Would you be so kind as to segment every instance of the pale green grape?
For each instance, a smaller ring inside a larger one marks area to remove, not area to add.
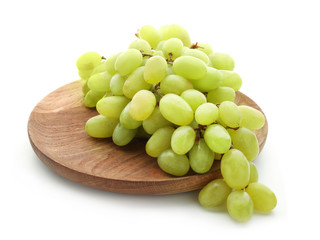
[[[235,92],[232,88],[228,87],[219,87],[215,89],[208,92],[207,99],[207,101],[215,104],[219,104],[223,102],[224,101],[231,101],[233,102],[235,98]]]
[[[135,136],[137,132],[137,129],[128,129],[123,126],[119,123],[118,123],[114,130],[112,135],[112,139],[115,144],[119,146],[124,146],[131,142],[131,141]]]
[[[120,75],[120,74],[117,73],[113,75],[110,81],[110,89],[113,95],[119,95],[119,96],[123,95],[123,86],[126,80],[126,78],[125,77]]]
[[[189,155],[190,165],[193,171],[197,173],[202,174],[208,172],[211,168],[214,161],[214,154],[212,150],[208,147],[203,138],[201,138],[198,143],[195,143],[189,152]]]
[[[104,97],[97,102],[96,107],[98,113],[104,116],[111,118],[119,118],[122,111],[129,102],[130,100],[124,96],[107,96],[109,97]]]
[[[170,74],[172,75],[167,75],[160,83],[160,89],[163,94],[173,93],[179,95],[184,91],[188,89],[192,89],[193,87],[192,83],[183,77],[179,76],[180,75]]]
[[[228,186],[234,189],[242,189],[246,187],[248,185],[250,177],[250,167],[249,163],[244,154],[240,151],[236,149],[230,149],[230,150],[226,152],[223,156],[221,160],[221,166],[220,164],[221,173]]]
[[[170,59],[174,60],[177,58],[182,55],[183,45],[183,43],[180,39],[176,38],[172,38],[168,40],[164,43],[164,44],[162,48],[164,55],[167,59],[172,58]]]
[[[114,54],[106,59],[105,63],[107,71],[111,74],[115,74],[116,72],[115,67],[115,63],[118,57],[121,53],[121,52]]]
[[[235,131],[232,135],[232,139],[233,145],[235,148],[240,150],[246,157],[249,161],[252,161],[258,156],[259,152],[259,144],[256,135],[250,130],[244,127],[241,127]]]
[[[83,71],[88,70],[92,70],[101,63],[101,56],[99,53],[93,52],[87,52],[79,57],[76,63],[78,70]]]
[[[241,116],[239,108],[234,102],[228,101],[223,101],[219,106],[219,116],[222,121],[226,124],[226,126],[233,128],[236,128],[240,126],[241,118]]]
[[[91,108],[96,107],[97,102],[103,97],[105,93],[103,92],[98,92],[91,90],[89,90],[86,94],[84,98],[84,105],[87,107]]]
[[[161,169],[165,172],[175,176],[183,176],[187,174],[189,170],[190,166],[188,157],[185,155],[179,155],[175,153],[170,149],[167,149],[161,153],[157,159],[158,164]]]
[[[205,63],[201,60],[192,56],[181,56],[174,61],[173,66],[173,70],[176,74],[184,77],[191,80],[198,80],[202,78],[206,75],[207,69],[207,67]]]
[[[183,53],[184,56],[192,56],[197,58],[201,60],[207,65],[209,64],[209,59],[207,55],[203,52],[199,50],[195,49],[191,49],[187,48]]]
[[[212,208],[220,205],[226,201],[228,197],[232,190],[225,182],[223,179],[215,179],[207,184],[200,192],[198,198],[200,204],[204,207],[208,208]]]
[[[82,81],[83,85],[82,86],[82,92],[84,95],[85,96],[90,90],[90,89],[87,84],[87,81]]]
[[[212,64],[212,68],[213,67],[220,70],[228,70],[232,71],[234,69],[235,63],[232,57],[227,54],[218,52],[213,53],[209,54],[209,58]]]
[[[142,39],[146,40],[150,45],[153,49],[156,49],[158,44],[161,40],[162,38],[159,30],[155,29],[153,26],[147,25],[145,25],[141,27],[139,31],[139,37]]]
[[[215,153],[214,154],[214,159],[220,161],[221,161],[223,154]]]
[[[92,137],[99,138],[107,138],[112,136],[114,130],[118,123],[118,119],[113,118],[109,118],[101,115],[98,115],[91,118],[86,122],[85,129],[88,134]]]
[[[130,110],[130,106],[131,102],[130,101],[122,111],[120,115],[120,121],[121,125],[128,129],[135,129],[142,125],[142,121],[138,121],[132,118],[132,117],[129,110]]]
[[[234,89],[234,91],[238,91],[241,87],[242,83],[242,79],[238,73],[232,71],[224,70],[219,70],[222,75],[222,77],[221,86],[230,87]]]
[[[162,53],[162,50],[163,46],[166,41],[164,40],[163,40],[159,42],[156,48],[156,51],[161,51]]]
[[[128,48],[131,49],[136,49],[143,52],[143,53],[150,54],[151,54],[152,50],[151,47],[147,41],[143,39],[135,39],[135,40],[131,42]]]
[[[110,81],[112,77],[112,76],[108,71],[104,72],[97,73],[93,75],[89,78],[87,83],[89,88],[94,91],[99,92],[103,92],[110,91]]]
[[[201,51],[208,55],[212,53],[213,51],[212,47],[208,44],[206,43],[199,42],[197,43],[197,47],[196,49]]]
[[[245,191],[241,190],[237,190],[230,193],[227,199],[227,209],[230,216],[234,219],[240,222],[246,222],[251,219],[251,218],[253,214],[253,208],[254,208],[252,199],[250,197]]]
[[[142,61],[142,55],[140,51],[136,49],[128,49],[128,50],[120,54],[117,58],[115,62],[115,69],[122,77],[131,73],[137,68],[141,65]]]
[[[196,111],[196,110],[201,104],[206,103],[206,97],[204,94],[197,90],[193,89],[188,89],[181,93],[183,94],[179,95],[188,103],[194,112]]]
[[[167,72],[167,63],[165,59],[163,57],[159,56],[154,56],[147,60],[144,70],[144,80],[148,83],[152,84],[156,84],[158,83],[166,76]]]
[[[174,73],[173,68],[171,64],[168,64],[167,67],[167,71],[166,75],[173,75]]]
[[[172,38],[178,38],[182,41],[184,46],[190,47],[191,43],[190,37],[188,32],[181,26],[177,24],[173,24],[169,25],[165,25],[160,28],[160,31],[164,40],[166,40]]]
[[[143,120],[142,125],[144,129],[148,134],[152,134],[157,130],[160,128],[173,125],[168,120],[163,117],[160,111],[158,106],[156,106],[154,110],[150,116],[147,119]]]
[[[198,124],[203,125],[209,125],[213,123],[218,120],[219,114],[219,110],[215,104],[211,103],[203,103],[196,109],[195,114],[195,119]]]
[[[165,59],[165,57],[162,50],[156,50],[153,54],[153,56],[160,56]]]
[[[125,82],[123,86],[123,94],[127,97],[131,99],[137,92],[143,89],[148,90],[153,86],[144,80],[144,66],[142,66],[138,68],[132,73],[131,73]]]
[[[146,152],[149,156],[153,157],[157,157],[164,151],[168,149],[170,149],[171,143],[171,138],[175,128],[168,126],[157,129],[154,133],[153,133],[146,144]]]
[[[204,133],[204,138],[209,148],[213,151],[219,153],[225,153],[230,149],[231,143],[231,138],[229,134],[225,128],[218,124],[213,124],[209,126],[208,126]]]
[[[241,105],[240,104],[239,108],[242,118],[240,125],[241,126],[245,127],[251,130],[257,130],[263,127],[265,123],[265,118],[263,114],[263,113],[256,109],[249,106]]]
[[[159,107],[160,111],[164,118],[173,123],[177,125],[187,125],[192,122],[194,113],[193,112],[193,111],[189,105],[184,99],[177,95],[169,93],[169,94],[164,95],[161,99],[159,103]]]
[[[211,67],[207,67],[207,72],[204,77],[198,80],[192,81],[194,88],[202,92],[208,92],[217,88],[220,86],[222,79],[222,77],[221,72]]]
[[[250,167],[250,175],[249,184],[254,182],[258,182],[258,172],[256,167],[254,163],[250,162],[249,161]]]
[[[140,91],[136,93],[132,99],[129,110],[132,117],[134,119],[138,121],[142,121],[148,118],[152,113],[155,107],[156,103],[156,99],[153,93],[147,90],[140,90]]]
[[[99,73],[108,71],[107,64],[107,62],[105,61],[103,61],[93,69],[91,75],[93,75]],[[112,75],[114,74],[112,73],[108,72]]]
[[[78,74],[81,79],[88,80],[92,73],[93,72],[92,69],[88,69],[90,70],[82,70],[80,71],[79,69]]]
[[[177,154],[182,155],[186,154],[191,149],[194,144],[196,136],[195,132],[193,128],[189,126],[180,126],[173,132],[171,140],[171,147],[173,151]]]
[[[250,183],[246,189],[246,191],[250,196],[253,202],[254,206],[254,208],[261,211],[268,212],[272,210],[276,207],[277,203],[277,199],[274,193],[266,186],[260,183],[256,182],[252,183]]]

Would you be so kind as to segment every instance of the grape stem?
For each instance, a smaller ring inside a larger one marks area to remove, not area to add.
[[[101,57],[102,60],[106,60],[106,57],[102,56]]]
[[[138,38],[140,38],[139,31],[139,29],[137,29],[137,33],[136,31],[135,36]]]
[[[144,58],[146,56],[153,57],[153,54],[150,54],[146,53],[142,50],[140,50],[141,53]]]
[[[198,42],[196,42],[196,43],[191,45],[190,48],[191,49],[195,49],[200,48],[204,49],[204,47],[198,46]]]
[[[172,55],[174,54],[170,53],[167,55],[169,56],[167,60],[166,58],[167,63],[171,65],[173,65],[174,60],[172,60]]]

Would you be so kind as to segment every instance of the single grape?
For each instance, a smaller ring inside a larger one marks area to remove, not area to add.
[[[160,31],[164,40],[166,40],[172,38],[178,38],[182,41],[184,46],[190,47],[191,43],[189,34],[186,29],[185,29],[181,26],[177,24],[172,24],[170,25],[165,25],[160,28]]]
[[[197,173],[202,174],[208,172],[211,168],[214,161],[214,154],[212,150],[208,147],[203,138],[201,138],[198,143],[195,143],[189,152],[189,155],[190,165],[193,171]]]
[[[168,40],[163,44],[162,50],[166,59],[172,58],[170,59],[174,60],[180,56],[182,55],[183,46],[183,42],[180,39],[176,38],[172,38]]]
[[[161,40],[162,38],[159,30],[155,29],[153,26],[147,25],[145,25],[141,27],[139,31],[139,37],[142,39],[146,40],[150,45],[153,49],[156,49],[158,44]]]
[[[168,126],[172,126],[173,124],[163,117],[158,106],[156,106],[154,110],[150,116],[147,119],[143,120],[142,125],[145,131],[149,134],[154,134],[154,132],[160,128]]]
[[[123,126],[119,123],[118,123],[114,130],[112,135],[112,139],[115,144],[119,146],[124,146],[131,142],[132,140],[135,136],[137,132],[137,129],[128,129]]]
[[[129,102],[130,100],[124,96],[111,96],[107,97],[104,97],[97,102],[96,107],[98,113],[104,116],[111,118],[115,118],[119,119],[120,115],[122,111]]]
[[[151,136],[146,144],[146,152],[149,156],[154,157],[158,157],[164,151],[171,148],[171,138],[174,131],[174,127],[168,126],[157,129]]]
[[[204,138],[209,148],[213,151],[221,154],[225,153],[230,149],[231,145],[231,138],[229,134],[225,128],[218,124],[213,124],[209,126],[208,126],[204,133]]]
[[[116,72],[115,67],[115,63],[119,55],[123,53],[121,52],[114,54],[106,59],[105,63],[107,71],[111,74],[115,74]]]
[[[156,84],[158,83],[166,76],[167,72],[167,63],[165,59],[163,57],[159,56],[154,56],[147,60],[144,70],[144,80],[148,83],[152,84]]]
[[[160,83],[160,89],[163,94],[173,93],[179,95],[184,91],[188,89],[192,89],[193,87],[192,83],[183,77],[179,76],[180,75],[170,74],[172,75],[167,75]]]
[[[226,125],[227,126],[232,128],[236,128],[240,126],[241,118],[241,114],[239,108],[234,102],[229,101],[225,101],[221,103],[219,107],[219,117]]]
[[[232,135],[232,140],[234,148],[235,148],[241,151],[246,157],[249,161],[252,161],[258,156],[259,152],[259,144],[256,135],[250,130],[244,127],[241,127],[235,131]]]
[[[206,103],[206,97],[204,94],[197,90],[193,89],[188,89],[181,93],[183,94],[179,95],[188,103],[194,112],[196,111],[196,110],[201,104]]]
[[[118,123],[118,119],[113,118],[109,118],[101,115],[98,115],[91,118],[86,122],[85,129],[88,134],[92,137],[97,138],[107,138],[112,136],[114,130]]]
[[[249,184],[254,182],[258,182],[258,172],[256,167],[254,163],[253,162],[249,162],[250,166],[250,175]]]
[[[129,110],[132,117],[134,119],[138,121],[142,121],[148,118],[152,113],[155,107],[156,103],[156,99],[153,93],[147,90],[140,90],[140,91],[136,93],[132,99]]]
[[[272,210],[276,207],[277,203],[277,199],[274,193],[266,186],[260,183],[256,182],[252,183],[250,183],[246,189],[246,191],[250,196],[253,202],[255,210],[256,209],[264,212],[268,212]]]
[[[155,50],[157,51],[161,51],[162,53],[162,50],[163,46],[166,41],[164,40],[163,40],[159,42]]]
[[[110,81],[112,77],[112,76],[108,71],[104,72],[97,73],[93,75],[89,78],[87,83],[89,88],[94,91],[99,92],[103,92],[110,91]]]
[[[113,95],[117,95],[119,96],[123,95],[123,86],[126,80],[126,78],[125,77],[120,75],[120,74],[117,73],[113,75],[110,81],[110,89]]]
[[[202,92],[208,92],[213,90],[219,87],[221,83],[222,79],[222,75],[221,75],[220,71],[217,70],[211,67],[207,67],[207,72],[204,77],[198,80],[192,81],[194,88]]]
[[[196,136],[195,132],[193,128],[189,126],[180,126],[173,132],[171,140],[171,147],[172,149],[176,154],[183,155],[189,152],[189,151],[192,147],[194,144]]]
[[[192,56],[197,58],[201,60],[207,65],[208,65],[209,61],[209,59],[207,55],[203,52],[199,50],[195,49],[192,49],[186,48],[184,52],[183,50],[183,56]]]
[[[203,207],[208,208],[212,208],[220,205],[226,201],[228,197],[232,190],[225,182],[223,179],[215,179],[207,184],[200,192],[198,198],[199,202]]]
[[[207,99],[207,101],[215,104],[219,104],[223,102],[224,101],[231,101],[233,102],[235,98],[235,92],[232,88],[228,87],[219,87],[215,89],[208,92]]]
[[[156,50],[155,52],[154,50],[153,56],[159,56],[165,59],[165,57],[162,50]]]
[[[230,87],[234,89],[234,91],[238,91],[241,87],[242,83],[242,79],[238,73],[232,71],[224,70],[220,70],[220,72],[222,76],[221,86]]]
[[[93,69],[91,75],[93,75],[99,73],[108,71],[107,64],[107,62],[105,61],[103,61]],[[108,72],[112,75],[115,73],[112,73]]]
[[[241,105],[240,104],[239,108],[242,118],[240,125],[241,126],[245,127],[251,130],[257,130],[263,127],[265,123],[265,118],[263,114],[263,113],[256,109],[249,106]]]
[[[227,199],[227,209],[230,216],[234,219],[240,222],[247,222],[252,217],[253,213],[253,202],[249,195],[244,191],[242,190],[237,190],[230,193]]]
[[[181,56],[174,61],[173,66],[173,70],[176,74],[191,80],[198,80],[204,77],[205,77],[207,71],[207,67],[205,63],[201,60],[192,56]]]
[[[234,189],[238,189],[239,190],[244,188],[248,185],[250,177],[250,167],[249,163],[244,154],[240,151],[236,149],[230,149],[230,150],[226,152],[223,156],[221,160],[221,173],[228,186]]]
[[[122,77],[131,73],[137,68],[141,65],[142,61],[142,55],[140,51],[136,49],[128,49],[128,50],[120,54],[117,58],[115,62],[115,69]]]
[[[160,111],[164,118],[173,123],[177,125],[187,125],[192,122],[193,118],[193,111],[189,105],[184,99],[177,95],[169,93],[169,94],[164,95],[161,99],[159,103],[159,107]]]
[[[209,125],[213,123],[218,120],[219,114],[219,110],[214,103],[203,103],[196,109],[195,114],[195,119],[198,124],[203,125]]]
[[[201,51],[208,55],[212,53],[213,51],[212,47],[208,44],[206,43],[199,42],[197,43],[197,47],[196,49]]]
[[[103,92],[98,92],[91,90],[89,90],[86,94],[84,98],[84,105],[87,107],[92,108],[96,107],[97,102],[102,98],[103,98],[103,97],[105,93]]]
[[[175,153],[170,149],[167,149],[161,153],[157,159],[158,164],[161,169],[165,172],[172,175],[177,176],[183,176],[187,174],[190,168],[189,161],[188,157],[185,155],[179,155]]]
[[[151,47],[147,41],[143,39],[135,39],[135,40],[131,42],[128,48],[129,49],[136,49],[143,52],[143,53],[150,54],[152,53],[152,51]]]
[[[80,71],[79,69],[78,73],[79,77],[84,80],[88,80],[91,75],[93,71],[94,70],[90,69],[88,70],[82,70]]]
[[[121,125],[128,129],[135,129],[142,125],[142,121],[138,121],[132,118],[132,117],[129,110],[130,110],[130,106],[131,102],[130,101],[122,111],[120,115],[120,121]]]
[[[87,52],[79,57],[76,63],[77,68],[81,71],[88,70],[92,70],[101,63],[101,56],[99,53],[93,52]]]
[[[232,71],[234,69],[235,63],[233,59],[230,55],[224,53],[217,52],[209,54],[209,58],[212,64],[212,68],[213,67],[220,70],[228,70]]]

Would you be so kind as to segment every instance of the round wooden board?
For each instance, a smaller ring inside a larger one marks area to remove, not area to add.
[[[81,90],[82,84],[79,80],[68,84],[54,91],[40,101],[31,113],[28,124],[28,133],[31,144],[38,157],[50,168],[62,176],[76,182],[90,187],[113,192],[135,194],[168,194],[191,191],[201,188],[213,179],[221,177],[220,168],[220,161],[215,161],[212,168],[208,173],[200,175],[190,171],[185,177],[175,177],[165,173],[158,167],[156,159],[148,156],[145,152],[145,140],[136,139],[125,147],[119,147],[114,144],[111,139],[96,139],[88,136],[85,130],[85,124],[88,119],[98,114],[95,109],[86,108],[82,101],[83,96]],[[239,105],[248,105],[262,111],[256,103],[241,92],[237,92],[235,103]],[[267,120],[265,126],[256,132],[261,152],[267,137],[268,127]]]

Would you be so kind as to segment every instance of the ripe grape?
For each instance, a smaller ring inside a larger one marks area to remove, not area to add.
[[[208,127],[204,133],[204,138],[207,144],[212,151],[223,154],[227,152],[230,148],[231,144],[231,138],[229,134],[226,129],[222,126],[218,124],[213,124],[209,126]]]
[[[257,130],[263,127],[265,123],[265,118],[263,114],[258,110],[252,107],[243,105],[240,105],[239,108],[242,118],[240,125],[241,126],[245,127],[251,130]]]
[[[183,43],[184,46],[189,47],[190,47],[191,43],[189,34],[186,29],[185,29],[181,26],[177,24],[170,24],[172,25],[167,25],[161,26],[160,31],[164,40],[166,40],[172,38],[176,38],[180,39]]]
[[[180,56],[182,55],[183,46],[183,42],[180,39],[176,38],[172,38],[168,40],[164,43],[164,44],[162,48],[163,53],[166,59],[172,58],[170,59],[174,60]]]
[[[157,129],[151,136],[146,144],[146,152],[149,156],[153,157],[157,157],[164,151],[171,148],[171,138],[174,131],[174,127],[168,126]]]
[[[147,60],[147,61],[145,65],[144,72],[144,80],[148,83],[152,84],[156,84],[158,83],[166,76],[167,72],[167,63],[165,59],[163,57],[159,56],[154,56]]]
[[[157,105],[152,113],[147,119],[143,120],[142,125],[144,129],[148,134],[152,134],[157,130],[160,128],[173,125],[173,124],[163,117],[158,106]]]
[[[111,91],[113,95],[119,95],[119,96],[123,95],[123,86],[126,80],[126,78],[125,77],[120,75],[120,74],[117,73],[113,75],[110,81],[110,91]]]
[[[209,54],[209,58],[212,64],[212,68],[213,67],[220,70],[228,70],[232,71],[234,69],[235,63],[233,59],[230,55],[224,53],[217,52]]]
[[[142,39],[146,40],[150,45],[153,49],[156,49],[158,44],[161,40],[162,39],[161,36],[160,31],[159,31],[152,26],[148,25],[145,25],[141,27],[139,31],[139,37]]]
[[[128,49],[128,50],[120,54],[117,58],[115,62],[115,70],[122,76],[128,75],[141,65],[142,61],[142,55],[140,51],[136,49]]]
[[[114,130],[112,135],[112,139],[115,144],[119,146],[124,146],[128,144],[135,136],[137,132],[137,129],[128,129],[123,126],[119,123],[118,123]]]
[[[240,76],[240,75],[235,72],[226,70],[220,70],[220,72],[222,76],[221,86],[230,87],[236,91],[238,91],[240,88],[242,84],[242,80]]]
[[[152,113],[155,107],[156,103],[156,99],[153,93],[147,90],[140,90],[140,91],[136,93],[132,99],[129,110],[132,117],[134,119],[138,121],[142,121],[148,118]]]
[[[219,118],[223,121],[225,125],[232,128],[236,128],[240,126],[241,118],[241,114],[239,108],[234,102],[229,101],[225,101],[221,103],[219,107]]]
[[[208,147],[203,138],[201,138],[198,143],[195,143],[189,152],[189,155],[190,165],[193,171],[197,173],[202,174],[208,172],[211,168],[214,161],[214,154],[212,150]]]
[[[227,199],[227,209],[230,216],[234,219],[240,222],[247,222],[252,217],[253,213],[253,202],[249,195],[249,194],[242,190],[237,190],[230,193]]]
[[[98,115],[91,118],[86,122],[85,129],[88,134],[92,137],[97,138],[107,138],[112,136],[114,130],[118,123],[118,119],[114,118],[110,118],[100,115]]]
[[[224,101],[230,101],[234,102],[235,96],[235,92],[232,88],[228,87],[219,87],[215,89],[208,92],[207,99],[207,101],[215,104],[219,104],[223,102]]]
[[[178,75],[173,74],[171,75],[167,75],[160,83],[160,89],[163,94],[173,93],[179,95],[184,91],[188,89],[192,89],[193,87],[192,83],[183,77]]]
[[[98,92],[91,90],[89,90],[86,94],[84,98],[84,105],[87,107],[91,108],[96,107],[97,102],[106,94],[103,92]]]
[[[196,109],[202,104],[207,102],[206,97],[204,94],[197,90],[193,89],[190,89],[186,90],[180,95],[190,106],[195,113]]]
[[[250,168],[250,175],[249,184],[254,182],[258,182],[258,172],[256,167],[254,163],[253,162],[249,162]]]
[[[86,70],[92,70],[101,63],[101,56],[99,53],[93,52],[87,52],[79,57],[76,63],[77,68],[81,71]]]
[[[123,53],[120,52],[115,54],[114,54],[106,59],[105,63],[107,71],[111,74],[115,74],[116,72],[115,67],[115,63],[119,55]]]
[[[120,115],[120,121],[121,125],[128,129],[135,129],[141,126],[142,125],[142,121],[138,121],[132,118],[131,114],[130,113],[130,106],[131,102],[129,102],[122,111]]]
[[[143,39],[135,39],[135,40],[131,42],[128,48],[129,49],[136,49],[143,52],[143,53],[150,54],[152,53],[152,51],[151,47],[147,41]]]
[[[89,88],[94,91],[99,92],[103,92],[110,91],[110,81],[112,77],[112,76],[108,71],[104,72],[97,73],[93,75],[89,78],[87,83]]]
[[[192,83],[195,89],[196,89],[203,92],[208,92],[215,89],[219,87],[222,80],[222,76],[221,72],[211,67],[207,67],[207,71],[204,77],[198,80],[192,81]]]
[[[119,118],[122,111],[129,102],[130,100],[124,96],[107,96],[109,97],[104,97],[97,102],[96,107],[98,113],[104,116],[111,118]]]
[[[203,103],[196,109],[195,114],[195,119],[198,124],[203,125],[209,125],[211,124],[217,120],[219,115],[219,109],[214,104],[210,103]]]
[[[171,140],[171,147],[174,152],[180,155],[187,154],[194,144],[196,136],[195,132],[193,128],[189,126],[180,126],[173,132]]]
[[[266,186],[260,183],[256,182],[252,183],[250,183],[246,189],[246,191],[250,196],[253,202],[254,206],[254,208],[261,211],[268,212],[272,210],[276,207],[277,203],[277,199],[274,193]]]
[[[157,159],[158,164],[161,169],[165,172],[175,176],[183,176],[187,174],[190,168],[189,161],[188,157],[185,155],[179,155],[174,152],[170,149],[167,149],[161,153]]]
[[[201,60],[207,65],[209,64],[209,58],[205,53],[201,51],[196,49],[192,49],[186,48],[184,52],[183,50],[183,56],[192,56],[197,58]]]
[[[201,60],[192,56],[181,56],[174,61],[173,66],[173,70],[176,74],[191,80],[198,80],[202,78],[206,75],[207,69],[207,67],[205,63]]]

